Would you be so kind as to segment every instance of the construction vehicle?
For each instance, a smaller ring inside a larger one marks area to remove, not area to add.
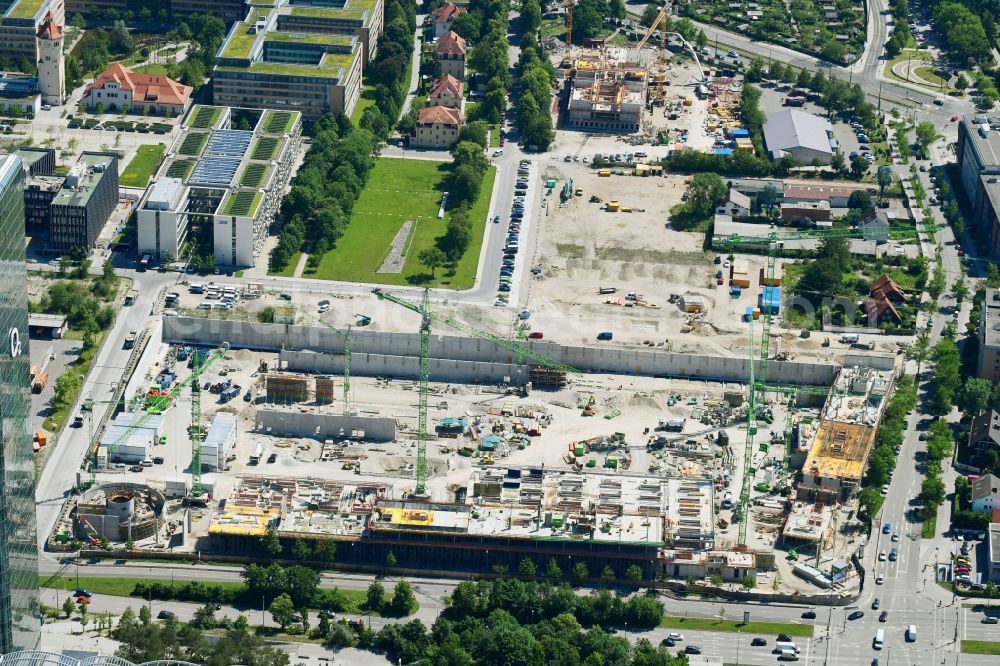
[[[596,399],[594,395],[591,395],[584,406],[581,415],[586,417],[587,416],[593,416],[595,412],[594,411],[594,406],[596,402]]]
[[[35,376],[34,381],[32,387],[32,391],[37,394],[39,394],[43,391],[47,384],[48,378],[48,372],[40,372]]]
[[[478,329],[459,321],[432,311],[429,304],[429,290],[424,288],[421,304],[417,305],[375,287],[372,292],[380,299],[394,303],[421,315],[420,338],[421,345],[419,371],[418,408],[417,458],[415,468],[415,486],[413,497],[426,497],[426,453],[428,436],[427,427],[427,411],[430,358],[430,337],[432,320],[485,340],[516,354],[516,364],[522,364],[528,358],[543,366],[568,374],[579,374],[578,370],[548,357],[518,342]]]
[[[747,435],[743,471],[743,481],[738,506],[739,525],[738,548],[746,547],[751,488],[754,471],[752,467],[755,437],[759,412],[758,398],[763,400],[764,394],[771,389],[766,383],[770,341],[770,329],[773,313],[771,308],[764,308],[760,318],[762,325],[758,366],[755,374],[754,361],[754,318],[749,319],[748,388]],[[777,254],[784,249],[784,243],[796,240],[821,240],[843,238],[873,238],[878,232],[866,228],[858,227],[823,230],[798,230],[786,233],[743,237],[735,234],[727,238],[713,240],[713,248],[727,250],[750,249],[762,249],[767,252],[763,285],[775,285],[775,269]],[[889,229],[888,240],[913,238],[918,235],[914,229]],[[783,465],[783,475],[786,479],[791,449],[786,444]]]

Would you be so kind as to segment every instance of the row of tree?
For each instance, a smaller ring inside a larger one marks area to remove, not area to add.
[[[524,583],[506,577],[495,581],[461,582],[451,595],[449,607],[435,622],[430,631],[417,619],[404,625],[388,625],[372,637],[362,636],[362,644],[384,652],[392,659],[407,663],[493,666],[516,664],[529,666],[595,664],[613,664],[623,666],[679,666],[688,662],[684,656],[673,655],[641,638],[634,646],[625,638],[614,636],[601,627],[623,626],[642,630],[655,627],[663,617],[663,605],[654,598],[638,595],[624,600],[605,588],[582,598],[569,586],[546,583]]]
[[[903,49],[911,45],[912,39],[908,22],[910,18],[908,0],[892,0],[890,4],[893,21],[893,31],[885,46],[886,52],[889,58],[897,56]]]
[[[529,149],[545,151],[554,139],[552,120],[552,88],[554,76],[554,69],[537,42],[535,35],[525,34],[522,39],[522,48],[517,66],[518,80],[518,109],[516,121],[523,145]],[[538,0],[525,0],[530,3]]]
[[[933,9],[933,19],[936,33],[941,37],[950,55],[958,62],[968,62],[976,64],[993,62],[990,45],[981,17],[959,2],[942,2]]]
[[[379,40],[378,53],[365,70],[366,83],[374,88],[375,104],[365,109],[360,120],[360,126],[368,130],[381,141],[386,141],[396,125],[409,88],[409,67],[411,62],[416,28],[416,10],[413,0],[388,0],[385,5],[384,14],[385,30]]]
[[[374,165],[378,142],[373,133],[363,128],[355,128],[343,114],[334,117],[328,114],[315,123],[313,141],[300,169],[293,180],[291,189],[282,202],[281,217],[285,221],[270,261],[272,270],[282,270],[299,251],[310,251],[309,266],[314,269],[322,259],[323,255],[333,249],[349,223],[353,207]]]
[[[871,520],[877,515],[884,501],[884,496],[880,493],[881,486],[888,482],[897,460],[897,448],[901,447],[907,426],[906,417],[917,405],[917,388],[915,378],[907,376],[898,380],[893,394],[888,400],[876,434],[875,446],[870,456],[862,491],[859,497],[860,510]]]

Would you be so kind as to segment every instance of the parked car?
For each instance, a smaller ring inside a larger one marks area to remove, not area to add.
[[[857,610],[849,614],[847,617],[848,620],[853,621],[864,617],[864,611]]]
[[[881,624],[882,623],[886,622],[888,617],[888,611],[882,611],[879,616],[878,620]]]
[[[167,620],[176,619],[176,615],[174,612],[167,610],[161,610],[157,616],[158,619]]]
[[[880,599],[877,597],[873,599],[873,601],[871,607],[872,610],[878,610],[880,606]]]
[[[801,618],[804,619],[816,619],[817,615],[815,611],[811,610],[802,613]]]

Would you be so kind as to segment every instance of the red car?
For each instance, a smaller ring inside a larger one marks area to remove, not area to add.
[[[959,116],[957,115],[953,115],[950,120],[952,122],[957,122],[959,118]]]
[[[724,280],[722,277],[718,277],[717,279],[717,283],[718,285],[722,285],[724,284]]]
[[[531,339],[543,339],[544,335],[543,332],[539,331],[533,331],[528,334],[528,338]]]
[[[957,253],[958,257],[964,257],[965,255],[964,250],[959,249]]]
[[[504,147],[505,143],[505,140],[502,136],[499,140],[499,145],[500,147]]]

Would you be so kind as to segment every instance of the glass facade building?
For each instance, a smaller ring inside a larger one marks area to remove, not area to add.
[[[15,155],[0,155],[0,477],[0,635],[0,653],[38,648],[40,633],[35,496],[35,473],[30,431],[29,358],[23,192],[24,177],[21,159]]]

